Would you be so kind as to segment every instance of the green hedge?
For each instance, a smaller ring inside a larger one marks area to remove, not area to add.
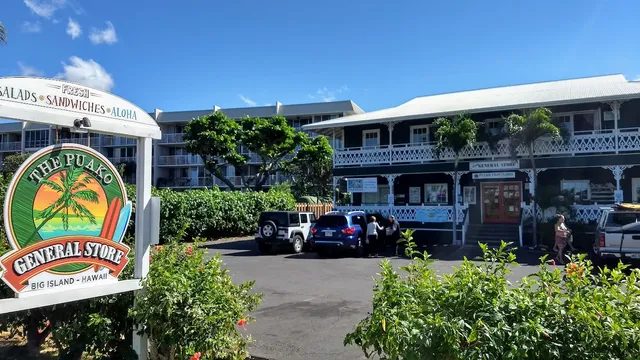
[[[289,192],[278,190],[271,190],[267,192],[241,191],[223,191],[216,188],[203,190],[191,190],[180,192],[167,189],[158,190],[152,189],[152,196],[161,197],[160,241],[165,242],[169,240],[180,238],[183,230],[185,240],[189,241],[195,237],[213,238],[248,235],[256,232],[259,214],[263,211],[276,210],[295,210],[295,200]],[[133,202],[135,211],[135,186],[127,185],[128,198]],[[133,234],[135,229],[133,215],[129,228],[129,234]]]

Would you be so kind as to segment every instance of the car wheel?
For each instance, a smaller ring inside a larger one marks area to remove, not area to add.
[[[364,250],[361,238],[358,238],[355,251],[356,257],[363,257],[364,255]]]
[[[267,244],[258,244],[259,252],[262,254],[267,254],[271,252],[271,246]]]
[[[302,252],[304,246],[304,242],[303,238],[299,235],[295,235],[293,238],[293,250],[295,254]]]
[[[594,267],[601,267],[603,264],[603,262],[601,258],[596,251],[596,244],[594,243],[589,253],[589,257]]]
[[[260,230],[261,236],[266,239],[270,239],[275,238],[275,237],[277,233],[277,226],[275,222],[268,220],[270,221],[266,221],[261,225]]]

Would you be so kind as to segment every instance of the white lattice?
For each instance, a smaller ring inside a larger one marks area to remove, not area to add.
[[[573,222],[586,223],[593,222],[598,220],[602,212],[601,208],[611,206],[613,205],[573,205],[573,217],[566,219]],[[537,216],[539,220],[551,220],[557,213],[555,208],[550,208],[543,211],[538,205]],[[528,204],[523,207],[523,219],[529,219],[532,217],[532,205]]]
[[[597,132],[586,134],[575,134],[566,142],[553,140],[549,138],[544,138],[537,141],[534,146],[534,155],[545,155],[601,153],[613,153],[617,151],[635,151],[640,150],[640,131],[636,129],[625,129],[611,132]],[[335,167],[371,164],[425,162],[440,160],[454,160],[454,153],[448,149],[442,151],[438,157],[433,144],[404,144],[394,146],[390,148],[386,147],[371,149],[354,148],[350,149],[340,149],[335,151]],[[506,139],[496,143],[496,147],[493,151],[486,142],[478,142],[462,151],[460,159],[475,159],[509,157],[510,155],[509,143]],[[529,155],[524,147],[518,147],[517,156],[524,156]]]
[[[452,222],[452,206],[396,206],[392,207],[383,205],[377,206],[359,206],[351,205],[349,206],[335,206],[334,208],[338,211],[363,211],[369,214],[378,213],[386,217],[393,215],[400,221],[418,221],[417,212],[421,210],[429,212],[435,212],[446,213],[447,221]],[[458,208],[456,222],[459,223],[463,222],[465,217],[465,212],[468,208],[460,205]]]

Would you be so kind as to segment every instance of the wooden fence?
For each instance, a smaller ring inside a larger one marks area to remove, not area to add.
[[[323,215],[332,210],[334,204],[328,203],[311,204],[305,203],[296,203],[296,211],[302,211],[311,212],[315,213],[316,217],[319,217]]]

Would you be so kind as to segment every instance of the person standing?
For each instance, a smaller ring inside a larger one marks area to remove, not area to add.
[[[555,225],[555,247],[559,250],[555,259],[559,264],[564,264],[564,251],[567,245],[567,238],[569,231],[565,224],[565,219],[563,215],[558,215],[558,219]]]
[[[377,256],[378,254],[378,230],[384,230],[384,228],[377,223],[375,216],[371,216],[367,225],[367,254]]]
[[[397,246],[397,243],[400,238],[400,226],[398,222],[392,214],[388,219],[389,223],[386,228],[386,240],[387,246]]]

